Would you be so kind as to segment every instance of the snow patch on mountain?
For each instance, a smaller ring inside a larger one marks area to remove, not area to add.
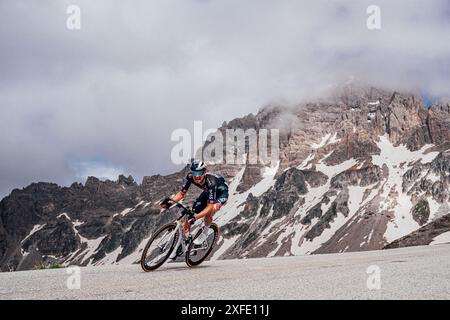
[[[434,238],[430,244],[431,245],[436,245],[441,244],[450,243],[450,232],[445,232]]]
[[[134,209],[132,208],[127,208],[125,209],[121,212],[120,213],[121,216],[125,216],[126,215]]]
[[[92,265],[96,265],[115,264],[117,261],[117,259],[120,254],[123,250],[122,246],[120,246],[114,250],[106,255],[104,258],[99,261],[96,262]]]
[[[46,224],[38,224],[34,225],[32,229],[29,233],[21,242],[22,243],[23,243],[35,233],[42,229]]]
[[[270,189],[276,182],[275,177],[276,173],[278,170],[280,162],[278,160],[276,166],[270,167],[265,167],[263,173],[263,178],[261,181],[245,192],[241,193],[237,193],[236,189],[242,179],[243,171],[245,168],[240,171],[235,179],[231,182],[230,187],[230,195],[226,205],[216,214],[215,219],[216,222],[223,225],[230,221],[241,213],[244,208],[244,204],[250,194],[257,197],[262,195],[262,194]]]
[[[394,146],[387,135],[379,136],[377,144],[381,154],[372,156],[372,163],[381,167],[387,166],[389,174],[387,179],[382,186],[382,199],[390,199],[390,203],[384,203],[379,210],[384,210],[393,211],[394,217],[388,223],[384,236],[387,242],[391,242],[421,227],[413,218],[410,213],[413,205],[409,196],[403,192],[402,188],[403,176],[404,172],[418,160],[423,164],[431,162],[440,153],[436,152],[425,152],[433,145],[425,145],[419,150],[415,151],[411,151],[404,145]]]
[[[212,261],[218,260],[221,256],[223,254],[232,246],[239,237],[239,235],[236,235],[230,238],[223,238],[223,243],[219,248],[213,255],[211,258]]]
[[[331,166],[327,165],[323,163],[327,156],[324,157],[324,158],[320,160],[318,164],[316,166],[316,170],[321,172],[323,173],[331,179],[332,178],[338,174],[349,169],[357,164],[358,162],[357,160],[353,158],[345,161],[337,165]]]
[[[341,141],[340,139],[337,139],[337,133],[334,133],[333,135],[330,133],[329,133],[324,136],[323,136],[321,140],[318,144],[314,143],[311,146],[312,150],[319,149],[328,145],[337,143]]]

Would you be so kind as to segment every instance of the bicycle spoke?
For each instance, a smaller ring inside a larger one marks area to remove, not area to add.
[[[167,234],[161,239],[157,245],[157,248],[158,246],[161,250],[165,250],[166,249],[166,245],[168,244],[170,239],[167,239],[165,238],[169,236],[169,233]],[[165,241],[163,246],[161,246],[161,242],[162,242]]]
[[[145,258],[145,264],[149,265],[149,266],[157,264],[163,259],[167,257],[167,251],[171,245],[171,239],[173,239],[174,234],[174,230],[167,230],[160,239],[155,239],[153,244],[148,248],[147,255]]]
[[[216,232],[212,229],[210,229],[208,233],[207,237],[203,243],[198,245],[193,244],[190,250],[189,257],[190,264],[191,263],[195,265],[195,264],[199,263],[204,260],[206,255],[207,256],[211,250],[214,244],[214,241],[216,236]]]

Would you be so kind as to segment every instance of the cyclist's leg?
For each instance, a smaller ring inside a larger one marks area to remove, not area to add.
[[[217,198],[214,202],[213,207],[214,205],[214,209],[212,213],[206,216],[205,217],[205,225],[206,225],[210,226],[213,221],[213,215],[220,210],[221,207],[226,204],[226,203],[228,199],[228,190],[224,190],[223,192],[219,194]]]
[[[193,206],[192,207],[192,211],[197,214],[201,212],[207,206],[209,194],[205,191],[206,192],[202,192],[199,196],[194,202]],[[187,220],[183,228],[184,233],[185,233],[189,232],[190,228],[190,224]]]

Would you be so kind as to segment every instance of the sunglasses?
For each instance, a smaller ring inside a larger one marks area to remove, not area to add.
[[[204,175],[205,171],[191,171],[191,173],[193,176],[197,176],[199,177]]]

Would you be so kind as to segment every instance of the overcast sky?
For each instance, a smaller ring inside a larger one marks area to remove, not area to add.
[[[417,89],[436,97],[450,97],[450,2],[443,0],[336,1],[182,0],[177,1],[167,0],[85,0],[0,0],[0,198],[16,187],[20,188],[37,181],[49,181],[67,185],[74,181],[84,182],[87,175],[115,179],[119,173],[132,174],[141,183],[142,176],[158,173],[167,174],[178,168],[170,160],[170,152],[175,143],[170,141],[171,132],[177,128],[193,129],[193,120],[203,120],[205,128],[220,126],[223,122],[258,110],[262,105],[281,100],[294,102],[313,99],[338,84],[353,78],[398,89]],[[366,27],[367,7],[376,3],[381,9],[381,30],[371,31]],[[66,8],[73,3],[81,8],[81,30],[68,30]]]

